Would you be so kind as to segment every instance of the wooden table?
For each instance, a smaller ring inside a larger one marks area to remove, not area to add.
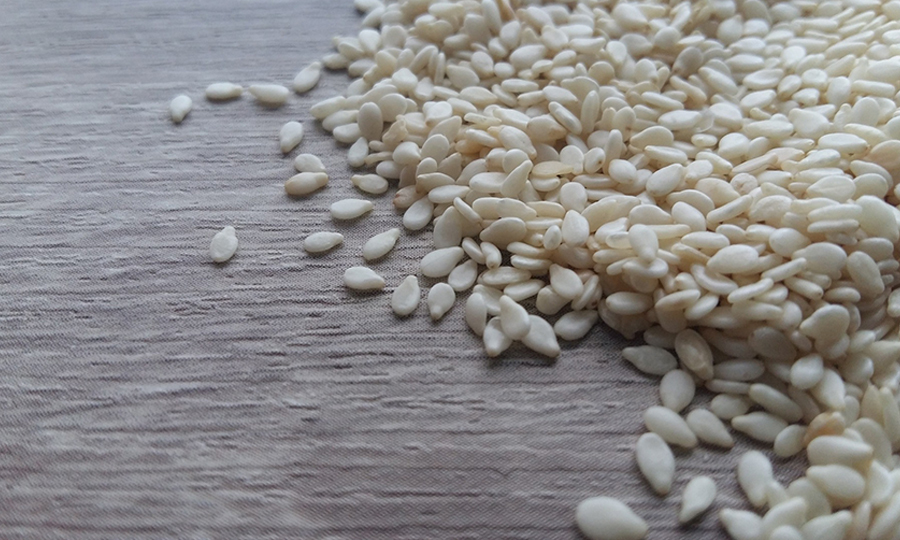
[[[314,91],[273,112],[247,98],[215,105],[202,98],[204,86],[216,81],[289,83],[298,70],[330,49],[330,36],[354,32],[360,19],[349,2],[198,0],[114,1],[6,0],[0,25],[0,539],[229,539],[577,539],[572,513],[579,500],[598,493],[620,496],[652,523],[651,539],[723,537],[713,511],[691,528],[680,528],[675,519],[681,488],[694,473],[712,474],[721,489],[716,507],[746,505],[733,483],[737,455],[706,448],[679,454],[677,488],[664,500],[656,498],[637,473],[631,449],[642,428],[641,410],[657,401],[656,384],[619,359],[623,339],[600,327],[579,343],[567,344],[554,365],[517,346],[496,362],[485,361],[479,340],[464,326],[460,304],[439,324],[432,323],[423,304],[409,320],[398,321],[389,310],[389,294],[351,295],[340,284],[344,268],[361,263],[360,248],[366,237],[399,224],[388,194],[376,199],[376,211],[355,225],[334,226],[326,214],[331,202],[353,194],[343,149],[309,118],[308,106],[345,88],[346,74],[329,73]],[[327,189],[304,201],[289,200],[281,187],[292,167],[277,149],[277,130],[287,119],[301,119],[308,131],[300,150],[321,155],[333,178]],[[403,235],[395,252],[376,267],[394,287],[426,251],[430,233]],[[210,236],[227,224],[236,226],[242,247],[232,261],[219,268],[207,259]],[[303,237],[322,228],[345,232],[345,246],[326,256],[310,257],[299,248]],[[194,110],[180,127],[167,120],[168,102],[181,92],[194,98]],[[778,470],[796,475],[799,464]]]

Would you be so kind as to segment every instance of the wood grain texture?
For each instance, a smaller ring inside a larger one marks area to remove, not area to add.
[[[329,203],[352,193],[344,152],[309,119],[309,105],[340,90],[349,82],[344,74],[328,74],[316,90],[275,111],[259,108],[248,96],[228,104],[210,104],[201,97],[206,84],[217,81],[289,83],[297,71],[329,49],[331,34],[354,32],[359,20],[348,0],[333,4],[308,0],[4,1],[0,21],[0,516],[0,539],[423,539],[577,539],[571,515],[578,501],[593,494],[619,495],[654,526],[649,538],[722,538],[713,511],[689,528],[676,526],[680,488],[696,472],[710,473],[721,486],[717,507],[746,505],[733,484],[736,455],[703,448],[679,455],[677,489],[665,499],[655,498],[636,472],[631,447],[642,429],[641,410],[657,400],[655,384],[619,360],[623,340],[601,327],[579,343],[567,345],[555,366],[516,346],[495,363],[484,360],[479,341],[465,329],[459,305],[439,324],[432,324],[423,305],[413,317],[399,323],[389,311],[389,294],[349,295],[339,282],[344,268],[361,262],[360,247],[369,235],[399,224],[387,195],[377,198],[375,213],[354,225],[331,225],[326,213]],[[320,154],[333,175],[330,187],[303,202],[286,199],[280,184],[291,174],[290,161],[277,151],[277,130],[289,118],[303,120],[308,132],[301,151]],[[376,266],[392,287],[415,269],[429,235],[403,236],[396,252]],[[242,246],[233,260],[219,268],[207,260],[209,238],[226,224],[235,225]],[[347,235],[344,247],[323,257],[308,257],[299,247],[305,234],[331,226]],[[167,120],[168,101],[180,92],[194,98],[194,110],[180,127]],[[780,469],[788,480],[799,472],[796,463]]]

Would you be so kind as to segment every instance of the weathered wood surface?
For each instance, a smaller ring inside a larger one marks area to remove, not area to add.
[[[388,295],[348,295],[339,281],[344,268],[361,261],[360,246],[368,236],[399,223],[386,195],[377,199],[375,213],[353,226],[335,226],[347,236],[344,247],[320,258],[303,255],[299,242],[309,232],[332,227],[325,213],[330,202],[352,193],[342,150],[308,118],[308,105],[346,86],[346,75],[328,74],[317,89],[276,111],[260,108],[247,97],[222,105],[201,99],[206,84],[221,80],[290,82],[296,71],[329,49],[332,34],[353,32],[359,21],[349,2],[178,0],[132,1],[5,0],[0,9],[0,273],[0,538],[119,539],[545,539],[578,539],[571,516],[578,500],[597,493],[621,496],[654,525],[650,538],[722,538],[713,511],[689,529],[676,526],[680,490],[691,475],[702,472],[717,478],[721,494],[716,508],[744,504],[732,480],[736,455],[703,448],[680,456],[676,490],[663,501],[653,496],[636,472],[631,447],[642,429],[641,410],[656,400],[656,385],[619,360],[623,341],[604,328],[569,346],[553,367],[516,347],[494,364],[484,360],[478,340],[464,328],[459,305],[438,325],[430,321],[423,305],[411,319],[398,322],[390,312]],[[287,119],[302,119],[308,131],[301,150],[322,155],[334,178],[327,189],[306,201],[289,201],[280,186],[292,169],[277,149],[276,132]],[[393,286],[416,268],[428,235],[405,236],[394,254],[376,266]],[[242,247],[231,262],[220,268],[208,262],[208,239],[225,224],[236,225]],[[167,120],[168,101],[182,91],[194,97],[194,110],[180,127]]]

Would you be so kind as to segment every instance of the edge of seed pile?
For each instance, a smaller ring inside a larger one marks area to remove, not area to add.
[[[643,416],[648,432],[636,439],[635,456],[640,473],[661,497],[670,493],[677,469],[671,446],[734,446],[733,430],[772,446],[774,455],[783,459],[805,451],[810,467],[787,487],[775,480],[771,461],[760,451],[745,452],[737,461],[737,480],[756,512],[724,508],[718,517],[734,540],[900,540],[900,333],[899,209],[900,137],[900,0],[831,0],[577,1],[555,4],[506,0],[355,0],[364,26],[355,37],[334,37],[336,51],[300,70],[291,86],[299,94],[315,88],[323,68],[345,70],[353,79],[344,93],[312,105],[310,112],[347,150],[360,198],[333,202],[332,220],[360,219],[374,208],[368,196],[395,188],[393,202],[407,231],[431,228],[434,249],[420,260],[419,274],[442,280],[426,294],[429,315],[440,320],[465,293],[463,317],[491,357],[502,354],[514,341],[551,358],[560,354],[558,339],[579,340],[600,320],[629,338],[641,336],[646,344],[624,349],[624,359],[660,381],[660,406],[650,406]],[[646,522],[615,497],[599,496],[580,502],[574,515],[581,532],[592,540],[641,539],[649,532]],[[318,157],[300,153],[284,189],[292,197],[311,197],[329,181]],[[712,506],[717,490],[712,479],[700,475],[686,484],[677,520],[687,524]],[[394,287],[389,304],[399,317],[415,313],[423,295],[415,272]],[[386,280],[364,264],[345,269],[344,284],[358,290],[384,290]],[[361,249],[365,262],[387,256],[402,236],[399,227],[372,236]],[[323,229],[304,239],[305,251],[322,254],[343,244],[343,235]],[[247,89],[261,104],[277,108],[291,93],[281,85],[255,84]],[[211,258],[226,262],[238,247],[234,229],[227,227],[212,240]],[[303,124],[288,121],[278,134],[282,153],[289,154],[303,141]],[[235,100],[244,90],[234,83],[214,83],[205,90],[208,100]],[[180,124],[191,110],[191,98],[181,95],[169,105],[172,121]],[[715,394],[708,407],[692,406],[698,385]]]

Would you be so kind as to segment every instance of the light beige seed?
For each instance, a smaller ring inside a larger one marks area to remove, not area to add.
[[[808,458],[811,465],[821,465],[836,464],[851,467],[863,467],[873,459],[873,450],[871,446],[863,442],[855,441],[845,437],[826,435],[813,439],[807,447]]]
[[[320,231],[307,236],[303,243],[304,250],[310,253],[322,253],[330,250],[336,247],[342,243],[344,238],[342,234],[336,232]]]
[[[299,145],[303,138],[304,132],[302,123],[291,121],[284,124],[280,130],[279,135],[280,148],[283,153],[287,154]]]
[[[301,173],[305,172],[318,173],[324,173],[325,169],[324,165],[318,157],[312,154],[305,153],[297,155],[294,159],[293,164],[296,171]]]
[[[550,267],[550,284],[556,293],[563,298],[571,300],[579,297],[583,293],[584,286],[581,280],[573,270],[555,264]]]
[[[298,197],[308,195],[320,189],[326,185],[328,181],[328,175],[323,172],[302,172],[293,176],[285,182],[284,187],[286,193],[291,196]]]
[[[420,270],[424,276],[434,278],[447,276],[456,266],[465,254],[463,248],[454,246],[435,250],[424,256],[420,262]]]
[[[561,350],[555,335],[552,325],[541,317],[530,315],[530,328],[528,332],[522,340],[523,344],[530,349],[550,358],[555,358],[560,354]]]
[[[248,92],[256,98],[261,104],[272,107],[277,107],[283,105],[286,101],[289,95],[289,90],[283,86],[275,84],[255,84],[248,87]]]
[[[679,513],[679,523],[688,523],[708,509],[714,501],[717,493],[715,482],[709,476],[696,476],[689,481],[682,494],[682,501]]]
[[[806,427],[794,424],[788,426],[777,435],[773,445],[774,454],[780,457],[785,458],[794,456],[803,450],[806,433]]]
[[[467,324],[476,335],[482,336],[486,327],[487,309],[484,298],[481,293],[475,292],[469,296],[466,303],[464,316]]]
[[[632,511],[627,505],[616,499],[608,497],[593,497],[584,500],[578,504],[575,514],[575,521],[580,531],[589,540],[642,540],[647,534],[649,528],[646,522]]]
[[[674,370],[665,374],[661,380],[659,389],[661,400],[664,406],[676,412],[680,412],[691,403],[694,397],[696,387],[692,376],[684,370]]]
[[[455,292],[461,292],[470,289],[476,282],[478,275],[478,265],[477,261],[470,259],[455,267],[447,277],[447,283]]]
[[[738,481],[741,487],[751,504],[758,508],[765,504],[767,499],[766,492],[766,487],[773,478],[773,473],[771,464],[767,458],[761,452],[755,451],[750,451],[743,454],[739,460],[737,470]]]
[[[397,227],[381,233],[377,234],[365,242],[362,251],[363,257],[368,261],[376,260],[384,256],[392,250],[400,236],[400,231]]]
[[[675,343],[675,349],[679,359],[685,367],[702,379],[707,380],[711,379],[714,373],[713,368],[713,359],[712,352],[708,344],[702,336],[693,330],[687,329],[678,332]]]
[[[233,256],[237,249],[238,245],[235,228],[232,226],[227,226],[213,236],[210,246],[210,255],[213,261],[217,263],[223,263],[227,261]]]
[[[391,305],[392,309],[397,316],[402,317],[410,315],[419,306],[421,294],[417,276],[407,276],[393,292],[391,298]]]
[[[382,290],[385,285],[384,279],[374,271],[366,267],[356,266],[347,269],[344,274],[344,282],[345,286],[351,289],[363,291]]]
[[[705,409],[695,409],[686,415],[685,421],[700,441],[725,448],[730,448],[734,446],[734,441],[727,428],[716,415]]]
[[[406,229],[414,231],[420,230],[426,227],[432,221],[434,210],[434,204],[426,197],[422,197],[416,200],[411,205],[407,207],[403,217],[403,224]]]
[[[350,220],[358,218],[371,211],[374,207],[371,201],[359,199],[343,199],[332,204],[330,208],[330,212],[333,219],[340,220]]]
[[[369,101],[360,107],[357,121],[361,135],[368,141],[380,141],[382,137],[383,125],[383,119],[381,111],[378,105]]]
[[[169,110],[172,121],[176,124],[180,124],[191,110],[192,106],[192,102],[191,98],[185,95],[179,95],[170,102]]]
[[[206,88],[205,95],[209,101],[221,101],[233,99],[240,97],[242,94],[243,90],[242,86],[231,83],[213,83]]]
[[[503,295],[500,299],[500,321],[503,332],[509,337],[514,340],[522,340],[528,333],[531,327],[531,321],[527,312],[524,308],[507,295]]]
[[[455,292],[451,286],[445,283],[436,283],[429,291],[427,298],[427,303],[430,315],[433,320],[440,320],[454,305],[456,298]]]
[[[316,86],[320,78],[322,65],[321,62],[315,61],[309,65],[302,69],[295,77],[292,85],[295,92],[302,94],[307,92]]]
[[[599,316],[596,310],[590,309],[591,310],[573,311],[569,312],[560,317],[554,325],[554,329],[558,337],[565,340],[570,341],[581,339],[591,330],[598,320]]]
[[[661,436],[666,442],[687,448],[692,448],[696,446],[698,441],[696,436],[684,420],[675,412],[667,408],[658,406],[654,406],[647,409],[644,413],[644,420],[645,424],[649,430]]]
[[[673,355],[663,348],[654,346],[644,345],[645,346],[626,347],[622,352],[622,356],[639,370],[648,374],[662,376],[678,367],[678,361]]]
[[[376,174],[363,174],[361,175],[355,175],[351,176],[351,181],[356,188],[366,193],[374,195],[379,195],[385,193],[387,190],[389,185],[387,180]]]
[[[841,465],[819,465],[809,467],[806,472],[806,476],[827,496],[835,508],[843,508],[853,505],[861,500],[865,492],[865,478],[858,472],[848,467]]]
[[[764,442],[773,443],[780,432],[787,427],[787,423],[780,417],[764,412],[754,412],[739,416],[732,419],[731,424],[734,429],[743,433],[757,440]]]
[[[667,495],[671,489],[675,472],[675,462],[674,455],[665,440],[656,433],[644,433],[638,440],[635,446],[635,456],[639,469],[652,488],[660,495]]]
[[[492,358],[500,355],[512,344],[512,340],[502,331],[499,317],[493,317],[488,322],[483,331],[483,341],[486,354]]]

